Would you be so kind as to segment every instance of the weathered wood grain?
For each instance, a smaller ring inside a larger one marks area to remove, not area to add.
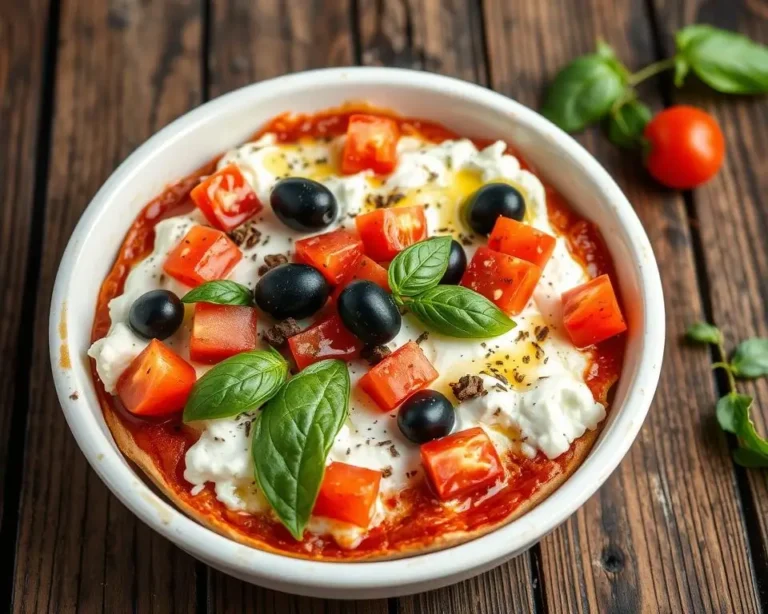
[[[693,192],[692,209],[700,234],[703,275],[708,282],[713,320],[724,330],[729,349],[745,338],[756,336],[768,337],[768,251],[765,244],[768,231],[768,135],[768,106],[764,97],[730,97],[709,91],[691,76],[684,89],[670,92],[673,100],[702,106],[716,117],[725,135],[727,152],[725,167],[712,182]],[[768,44],[768,6],[758,2],[716,0],[708,2],[689,0],[681,3],[657,0],[655,4],[664,55],[674,54],[674,31],[691,23],[710,23],[743,33],[764,44]],[[760,585],[764,607],[768,608],[768,471],[739,470],[744,477],[745,510],[751,533],[752,552],[756,576],[763,579]],[[752,416],[760,432],[768,434],[768,381],[762,380],[744,384],[739,387],[756,398]]]
[[[452,0],[448,2],[437,0],[409,0],[397,3],[363,0],[359,5],[362,60],[364,64],[395,66],[428,70],[477,82],[487,85],[487,67],[484,48],[482,17],[479,4]],[[530,555],[526,553],[495,570],[453,586],[419,595],[392,600],[398,612],[411,614],[430,613],[456,614],[466,612],[495,614],[503,612],[531,611],[534,607],[535,589]]]
[[[50,8],[47,0],[38,0],[26,3],[0,3],[0,286],[3,290],[0,305],[0,486],[0,523],[2,527],[0,550],[7,550],[10,556],[14,548],[16,516],[13,512],[6,519],[5,508],[13,510],[16,502],[4,498],[17,496],[21,485],[18,473],[9,469],[23,458],[22,442],[12,441],[13,433],[23,432],[27,393],[23,365],[29,361],[29,353],[21,341],[31,326],[31,319],[25,315],[25,308],[35,296],[25,284],[28,273],[35,274],[34,264],[29,268],[30,246],[35,197],[40,197],[35,166],[39,160],[37,148],[46,118],[41,114],[44,85],[47,17]],[[0,600],[11,585],[5,577],[0,588]]]
[[[195,604],[195,561],[143,525],[115,499],[88,466],[70,434],[60,410],[50,375],[46,332],[51,290],[61,253],[84,206],[116,166],[139,143],[200,100],[200,4],[195,0],[143,3],[91,0],[62,3],[55,91],[50,171],[47,184],[48,200],[44,217],[34,222],[43,226],[42,257],[33,326],[34,339],[30,384],[29,418],[19,518],[18,553],[13,606],[14,612],[191,611]]]
[[[633,159],[615,151],[603,136],[591,131],[579,139],[601,160],[626,191],[650,236],[661,270],[667,306],[667,347],[660,385],[651,411],[637,442],[616,473],[582,510],[540,545],[546,610],[569,612],[604,611],[754,611],[758,609],[735,473],[728,459],[727,443],[711,417],[715,399],[707,354],[682,347],[679,340],[688,323],[703,316],[693,256],[691,233],[682,196],[656,190]],[[614,2],[529,1],[514,3],[490,0],[484,4],[492,86],[532,106],[539,104],[542,87],[565,62],[579,54],[593,51],[596,37],[604,37],[631,66],[638,66],[654,60],[652,33],[644,3],[625,0]],[[661,103],[658,89],[644,88],[645,97],[658,107]]]
[[[351,2],[321,1],[285,2],[278,0],[229,0],[211,4],[211,30],[208,56],[210,96],[214,97],[248,84],[290,72],[333,65],[349,65],[354,63],[354,41],[351,18]],[[208,611],[218,613],[251,612],[258,614],[326,613],[331,614],[387,614],[387,600],[349,602],[302,598],[250,585],[210,569],[208,584]]]

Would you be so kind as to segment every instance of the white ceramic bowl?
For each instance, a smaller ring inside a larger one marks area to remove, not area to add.
[[[63,257],[54,288],[50,318],[50,349],[56,388],[68,423],[87,460],[115,495],[143,521],[198,559],[233,576],[270,588],[312,596],[342,598],[375,598],[412,593],[447,585],[491,569],[530,547],[574,513],[601,485],[625,455],[642,424],[656,388],[663,355],[665,320],[659,273],[649,241],[633,209],[612,178],[584,148],[537,113],[501,95],[472,84],[427,73],[385,68],[345,68],[314,71],[286,76],[252,85],[218,98],[181,117],[146,142],[121,164],[90,203],[74,232]],[[335,563],[298,560],[242,546],[192,521],[152,490],[121,454],[110,435],[97,400],[86,354],[99,287],[110,267],[125,233],[142,207],[163,188],[229,148],[246,140],[263,122],[284,111],[309,112],[335,106],[349,100],[364,100],[406,115],[436,120],[464,135],[498,138],[512,143],[568,200],[576,211],[599,225],[615,262],[630,330],[625,362],[612,409],[600,437],[586,461],[553,495],[521,518],[485,536],[450,549],[401,560],[366,563]],[[64,343],[69,349],[71,368],[62,368],[59,356]]]

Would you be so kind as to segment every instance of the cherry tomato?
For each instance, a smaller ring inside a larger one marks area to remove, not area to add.
[[[688,106],[681,105],[669,108],[657,114],[646,126],[644,135],[651,146],[646,161],[646,165],[651,175],[662,184],[668,187],[678,189],[691,189],[711,180],[723,164],[725,146],[723,135],[715,119],[703,110]]]

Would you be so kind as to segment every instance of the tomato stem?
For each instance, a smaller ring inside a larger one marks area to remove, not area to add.
[[[667,70],[674,68],[675,64],[675,58],[671,57],[651,64],[628,77],[628,84],[631,86],[635,86],[647,79]]]
[[[727,354],[723,342],[722,335],[719,335],[718,343],[716,345],[720,360],[712,365],[712,369],[722,368],[726,373],[729,385],[729,392],[733,394],[736,390],[736,384],[735,379],[731,365],[727,358]]]

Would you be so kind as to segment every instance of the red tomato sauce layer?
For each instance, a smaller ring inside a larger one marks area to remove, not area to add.
[[[475,531],[501,523],[548,482],[567,470],[574,449],[551,461],[540,452],[533,460],[509,455],[504,460],[508,478],[504,484],[492,488],[484,495],[457,502],[451,509],[442,505],[424,480],[400,494],[400,503],[409,509],[407,522],[385,522],[372,529],[355,550],[343,550],[330,537],[306,535],[303,542],[295,541],[283,526],[264,515],[250,515],[231,511],[217,500],[210,484],[196,497],[190,495],[191,485],[183,479],[185,453],[198,437],[197,433],[182,424],[180,417],[160,422],[152,422],[134,417],[124,410],[117,399],[106,393],[92,362],[92,371],[103,410],[113,412],[133,437],[136,444],[155,461],[155,465],[180,499],[217,523],[222,523],[285,553],[304,557],[352,560],[420,546],[428,546],[434,539],[452,532]],[[127,233],[114,265],[101,287],[92,333],[92,342],[106,335],[110,326],[108,302],[122,293],[125,280],[132,267],[148,255],[153,249],[155,224],[165,218],[191,210],[193,206],[189,193],[202,177],[214,171],[216,159],[170,187],[143,209]],[[276,117],[254,135],[254,139],[267,132],[275,133],[280,143],[293,143],[304,137],[334,137],[345,133],[350,115],[361,112],[389,116],[397,121],[402,134],[420,136],[436,143],[459,136],[434,122],[401,117],[386,111],[355,105],[310,116],[286,114]],[[550,223],[567,240],[572,253],[595,276],[608,273],[618,288],[610,256],[597,228],[574,213],[554,188],[546,187]],[[627,335],[620,335],[594,347],[585,378],[596,399],[605,403],[610,389],[620,376]],[[485,139],[472,139],[479,148],[493,142]],[[385,507],[395,506],[395,500],[385,501]]]

